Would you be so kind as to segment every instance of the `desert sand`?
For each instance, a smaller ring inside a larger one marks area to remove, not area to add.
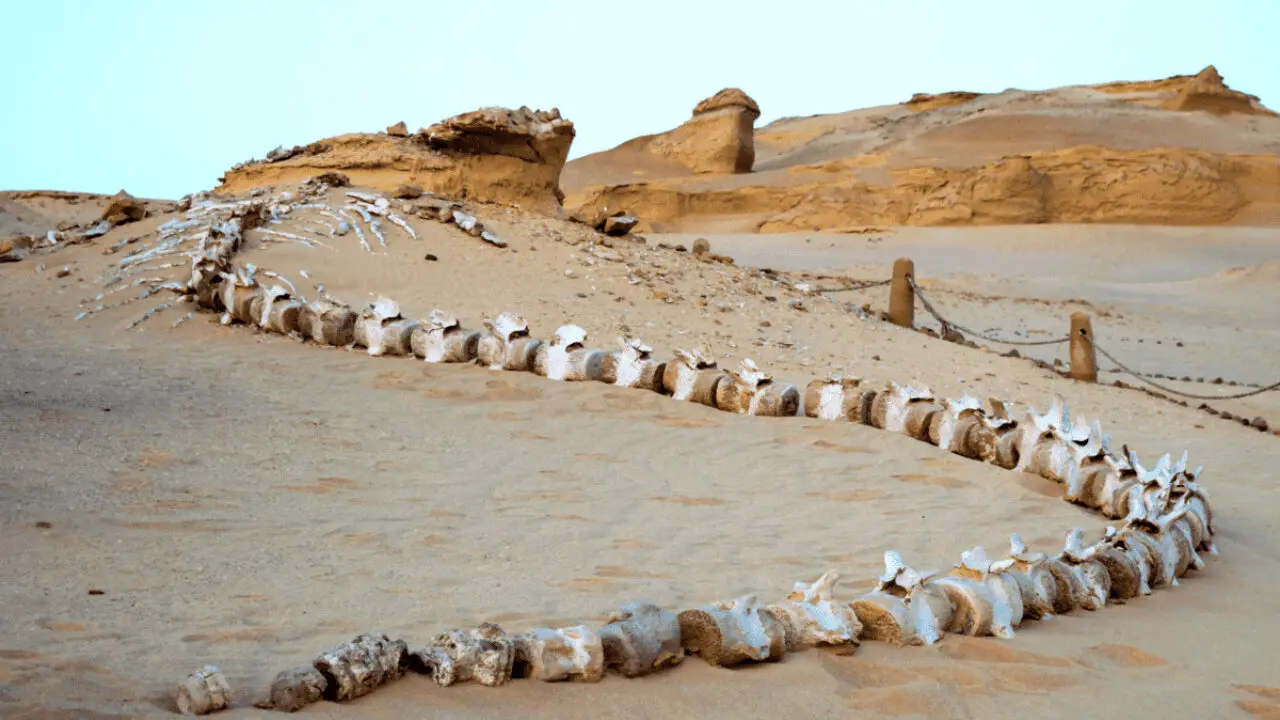
[[[18,718],[171,717],[175,683],[208,662],[221,667],[237,694],[226,718],[267,716],[253,707],[275,673],[372,628],[419,643],[447,629],[493,620],[509,631],[603,621],[620,604],[643,599],[677,611],[754,591],[769,602],[832,568],[841,572],[841,599],[870,591],[891,547],[919,568],[949,569],[974,544],[1002,557],[1014,530],[1039,551],[1056,552],[1072,526],[1097,534],[1109,521],[1066,501],[1055,483],[955,456],[924,443],[853,423],[739,416],[641,391],[309,345],[200,313],[172,328],[193,306],[178,306],[126,330],[159,296],[84,316],[122,256],[181,213],[164,204],[87,242],[35,245],[21,262],[0,264],[0,544],[0,716]],[[1043,409],[1056,392],[1146,459],[1187,449],[1213,499],[1220,555],[1173,587],[1128,602],[1025,624],[1011,641],[950,635],[935,646],[902,648],[866,641],[853,654],[811,650],[765,665],[723,671],[690,656],[678,668],[631,681],[612,674],[599,684],[515,682],[501,688],[441,687],[413,674],[353,703],[310,705],[303,715],[352,718],[804,717],[963,718],[1280,717],[1280,682],[1267,638],[1279,635],[1276,463],[1280,437],[1124,387],[1106,359],[1100,384],[1077,383],[994,344],[978,350],[880,321],[889,288],[813,293],[842,279],[887,280],[894,258],[912,257],[927,297],[955,323],[1008,339],[1045,339],[1065,334],[1071,312],[1090,312],[1098,343],[1138,371],[1193,379],[1163,383],[1194,394],[1223,395],[1276,381],[1280,334],[1272,310],[1280,299],[1280,247],[1265,200],[1280,184],[1230,182],[1245,203],[1225,218],[1148,202],[1133,225],[1055,215],[1040,224],[962,222],[934,228],[899,217],[763,232],[757,206],[728,217],[645,217],[646,205],[629,206],[651,231],[615,239],[535,206],[556,194],[537,168],[510,187],[492,181],[509,160],[486,166],[483,157],[466,161],[497,194],[464,206],[508,246],[497,248],[447,225],[406,212],[417,240],[392,227],[366,252],[351,233],[309,248],[250,231],[237,260],[284,274],[310,297],[315,282],[355,307],[384,294],[414,318],[443,307],[471,328],[505,310],[521,312],[538,338],[571,321],[589,331],[588,345],[612,349],[618,336],[640,336],[661,356],[700,344],[727,367],[748,356],[779,379],[801,385],[831,372],[927,385],[942,396],[998,397]],[[95,222],[106,199],[42,200],[19,234]],[[799,120],[756,129],[755,173],[696,174],[678,183],[772,183],[767,133],[811,131]],[[1222,128],[1193,151],[1220,157],[1275,154],[1280,144],[1247,131],[1229,143]],[[587,158],[567,165],[560,180],[570,212],[590,164],[597,179],[634,172],[635,164]],[[329,201],[435,176],[467,186],[467,172],[422,173],[412,178],[384,172],[358,187],[329,189]],[[1215,409],[1280,424],[1280,393],[1212,404]],[[1177,103],[1178,92],[1158,83],[1088,91],[1157,103]],[[1260,110],[1224,115],[1165,106],[1199,124],[1280,122]],[[334,165],[286,170],[322,153],[285,160],[270,192],[297,191],[297,181]],[[1095,123],[1139,153],[1150,140],[1104,116]],[[976,153],[971,144],[935,134],[919,154]],[[1042,146],[1000,130],[1017,152],[1064,155],[1057,139]],[[704,261],[679,250],[701,237],[734,264]],[[252,167],[228,174],[226,191],[242,197],[255,186]],[[1047,363],[1068,361],[1065,345],[1019,350]],[[935,100],[918,117],[964,107]],[[307,223],[291,218],[275,228],[302,234]],[[154,273],[181,280],[183,267]],[[918,326],[938,324],[917,308]]]

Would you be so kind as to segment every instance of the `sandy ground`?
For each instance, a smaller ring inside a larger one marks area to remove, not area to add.
[[[145,302],[73,321],[111,259],[100,248],[163,219],[117,229],[98,246],[72,248],[0,268],[0,639],[0,715],[17,718],[144,717],[172,714],[172,687],[187,671],[216,662],[238,690],[235,718],[260,714],[248,707],[273,674],[359,632],[377,628],[418,643],[441,631],[490,619],[515,632],[537,625],[600,621],[622,603],[645,598],[676,610],[751,591],[771,600],[832,567],[840,570],[847,600],[870,588],[885,549],[898,548],[915,566],[947,568],[975,543],[1000,553],[1015,530],[1041,551],[1055,550],[1069,527],[1102,528],[1104,521],[1060,500],[1053,483],[957,458],[923,443],[844,423],[738,417],[640,392],[320,348],[199,317],[172,330],[173,311],[126,333]],[[699,341],[728,362],[747,355],[797,385],[835,369],[879,381],[925,382],[943,395],[994,395],[1043,407],[1055,391],[1146,457],[1188,449],[1213,497],[1222,556],[1172,589],[1122,605],[1026,624],[1011,642],[950,636],[937,646],[902,650],[868,642],[849,658],[811,650],[766,667],[716,671],[695,658],[657,677],[579,684],[441,688],[414,676],[347,706],[314,705],[303,714],[357,718],[828,717],[1235,717],[1280,712],[1280,680],[1266,638],[1279,635],[1276,463],[1280,439],[1128,390],[1071,383],[1027,362],[962,347],[862,318],[845,304],[884,307],[884,290],[813,297],[653,246],[663,238],[588,251],[565,223],[523,223],[496,213],[488,221],[512,246],[499,252],[449,228],[419,221],[420,241],[393,235],[387,255],[365,254],[350,237],[334,251],[285,246],[250,249],[243,258],[294,277],[300,267],[353,304],[372,291],[390,294],[413,316],[444,305],[476,328],[482,315],[517,309],[544,338],[567,319],[584,326],[599,347],[630,329],[661,353]],[[1272,382],[1280,339],[1272,317],[1276,291],[1273,236],[1258,230],[1039,227],[899,230],[879,235],[710,238],[715,250],[759,266],[848,270],[858,278],[883,279],[894,256],[913,255],[926,286],[961,324],[1046,337],[1063,331],[1075,297],[1095,308],[1100,341],[1144,371]],[[1280,420],[1280,397],[1214,405]],[[1188,390],[1223,394],[1232,389],[1188,382]]]

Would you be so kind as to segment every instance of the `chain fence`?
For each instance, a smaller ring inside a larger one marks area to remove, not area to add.
[[[912,275],[907,275],[907,281],[926,312],[934,318],[941,326],[941,335],[945,337],[950,329],[993,343],[1014,346],[1050,346],[1070,342],[1071,338],[1067,335],[1057,338],[1038,341],[1004,339],[991,336],[985,333],[975,331],[945,318],[930,301],[925,293],[916,282]],[[1150,379],[1149,375],[1135,371],[1101,346],[1093,338],[1093,346],[1096,351],[1114,364],[1119,371],[1129,375],[1141,382],[1171,395],[1194,400],[1209,400],[1216,401],[1244,399],[1280,389],[1280,381],[1248,391],[1227,395],[1207,395],[1190,393],[1175,389]],[[892,280],[875,283],[881,285],[891,284]]]

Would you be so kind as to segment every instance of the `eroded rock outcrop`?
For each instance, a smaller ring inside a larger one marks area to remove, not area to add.
[[[490,107],[452,117],[406,137],[390,134],[347,134],[286,151],[273,151],[265,161],[252,161],[235,166],[223,176],[218,192],[239,193],[260,185],[298,181],[328,172],[342,172],[352,183],[390,192],[408,184],[426,192],[462,199],[509,205],[557,217],[561,212],[560,175],[575,133],[572,123],[560,117],[558,110],[544,111]]]
[[[674,130],[654,137],[648,146],[653,153],[678,161],[696,173],[749,173],[754,163],[754,123],[761,113],[757,103],[742,91],[735,88],[727,88],[698,103],[691,119]]]
[[[1234,113],[1259,114],[1263,113],[1272,114],[1258,103],[1258,98],[1229,88],[1215,67],[1211,64],[1184,84],[1173,98],[1165,104],[1166,109],[1182,111],[1205,111],[1219,115]]]

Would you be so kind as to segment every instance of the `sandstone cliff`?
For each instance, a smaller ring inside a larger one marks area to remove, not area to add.
[[[872,225],[973,225],[1033,223],[1280,224],[1280,119],[1251,96],[1228,88],[1213,66],[1194,76],[1030,92],[916,94],[902,105],[776,121],[754,132],[752,173],[738,175],[721,163],[719,172],[694,172],[686,159],[697,154],[696,139],[706,137],[701,158],[722,151],[723,134],[670,133],[639,138],[613,150],[569,162],[564,174],[567,207],[589,216],[604,209],[629,211],[641,218],[640,231],[705,232],[846,231]],[[722,107],[732,96],[726,91],[703,103],[710,108]],[[658,149],[671,147],[681,150],[654,161]]]
[[[294,181],[333,170],[346,174],[354,184],[390,191],[407,184],[448,197],[509,205],[548,215],[561,214],[560,175],[575,133],[572,123],[561,118],[558,111],[534,111],[527,109],[486,108],[450,118],[406,137],[395,134],[348,134],[289,150],[273,151],[266,160],[236,165],[223,176],[219,191],[238,192],[260,185]]]

